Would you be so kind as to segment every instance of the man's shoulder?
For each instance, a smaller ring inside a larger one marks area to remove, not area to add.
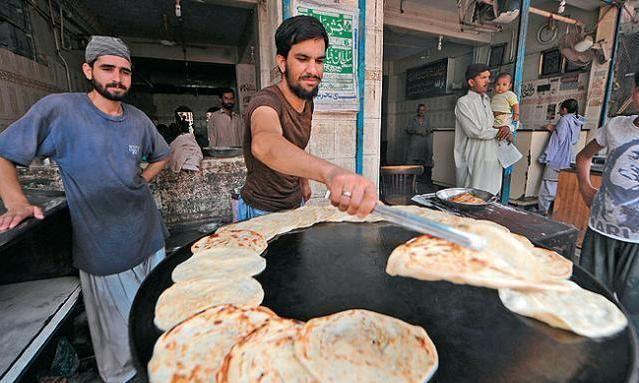
[[[126,109],[129,114],[133,119],[147,123],[147,122],[152,124],[152,123],[149,117],[143,111],[132,105],[127,103],[123,103]]]
[[[281,109],[282,105],[282,100],[279,92],[277,89],[277,85],[271,85],[271,86],[264,88],[257,92],[250,102],[247,111],[251,113],[261,106],[266,106],[275,109],[278,114]]]
[[[82,93],[57,93],[53,94],[50,94],[43,97],[34,104],[34,109],[43,110],[50,110],[63,107],[67,107],[70,105],[77,107],[78,104],[86,95]]]

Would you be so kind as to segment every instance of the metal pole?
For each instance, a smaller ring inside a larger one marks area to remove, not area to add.
[[[282,0],[282,4],[283,20],[285,20],[292,17],[293,15],[292,5],[292,1],[290,0]]]
[[[526,46],[526,40],[528,28],[529,16],[530,0],[522,0],[522,3],[520,13],[519,28],[517,48],[517,53],[515,62],[514,85],[514,91],[517,95],[518,99],[521,101],[523,74]],[[503,171],[500,203],[507,204],[509,200],[511,187],[510,183],[511,183],[512,165]],[[515,140],[516,138],[516,131],[515,133]]]
[[[602,108],[599,123],[599,127],[604,126],[606,122],[609,109],[609,102],[611,95],[614,82],[615,72],[615,68],[620,37],[621,37],[621,24],[623,8],[617,8],[616,27],[612,49],[611,57],[610,62],[610,66]]]
[[[366,46],[366,0],[358,0],[359,13],[358,28],[358,46],[357,55],[358,69],[357,71],[358,79],[357,83],[359,96],[359,110],[357,114],[356,137],[356,174],[363,174],[363,156],[364,134],[364,121],[365,99],[365,68]]]

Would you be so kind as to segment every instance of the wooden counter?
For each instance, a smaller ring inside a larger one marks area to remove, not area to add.
[[[557,195],[554,204],[552,218],[556,220],[574,225],[580,230],[578,242],[580,248],[584,237],[590,215],[590,208],[584,202],[580,192],[576,170],[572,169],[560,171]],[[596,170],[591,170],[591,176],[592,182],[594,187],[599,188],[601,184],[601,172]]]

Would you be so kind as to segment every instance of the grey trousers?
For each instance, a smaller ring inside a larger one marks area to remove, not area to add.
[[[92,343],[100,376],[105,383],[125,383],[136,375],[132,361],[129,343],[128,322],[130,309],[137,290],[144,279],[150,272],[165,256],[165,250],[163,248],[132,269],[120,273],[104,276],[96,276],[80,270],[81,287],[88,320]]]
[[[542,176],[542,180],[539,191],[538,196],[538,206],[540,211],[544,214],[548,214],[551,206],[556,197],[557,193],[558,182],[559,172],[553,169],[546,165],[544,172]]]
[[[583,243],[579,264],[590,272],[611,291],[615,294],[630,316],[635,329],[639,330],[639,243],[626,242],[614,239],[598,233],[588,228]]]

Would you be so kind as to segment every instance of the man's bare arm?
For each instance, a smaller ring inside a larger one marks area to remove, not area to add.
[[[251,117],[251,130],[252,136],[251,151],[256,158],[270,168],[281,173],[314,180],[326,184],[331,193],[331,202],[343,211],[348,211],[349,214],[367,215],[372,211],[377,201],[377,191],[375,186],[371,181],[306,152],[288,141],[284,136],[277,112],[271,107],[264,106],[256,108]]]
[[[25,219],[32,216],[39,219],[43,219],[44,215],[41,208],[30,204],[25,195],[19,182],[15,165],[12,162],[0,157],[0,196],[7,210],[6,214],[0,215],[0,232],[2,232],[15,227]]]
[[[169,160],[168,156],[167,158],[151,163],[145,168],[141,175],[147,182],[151,182],[165,167],[166,164]]]
[[[596,142],[596,140],[591,140],[578,154],[576,158],[576,165],[580,191],[586,205],[590,207],[597,190],[592,184],[590,174],[592,159],[603,147]]]

